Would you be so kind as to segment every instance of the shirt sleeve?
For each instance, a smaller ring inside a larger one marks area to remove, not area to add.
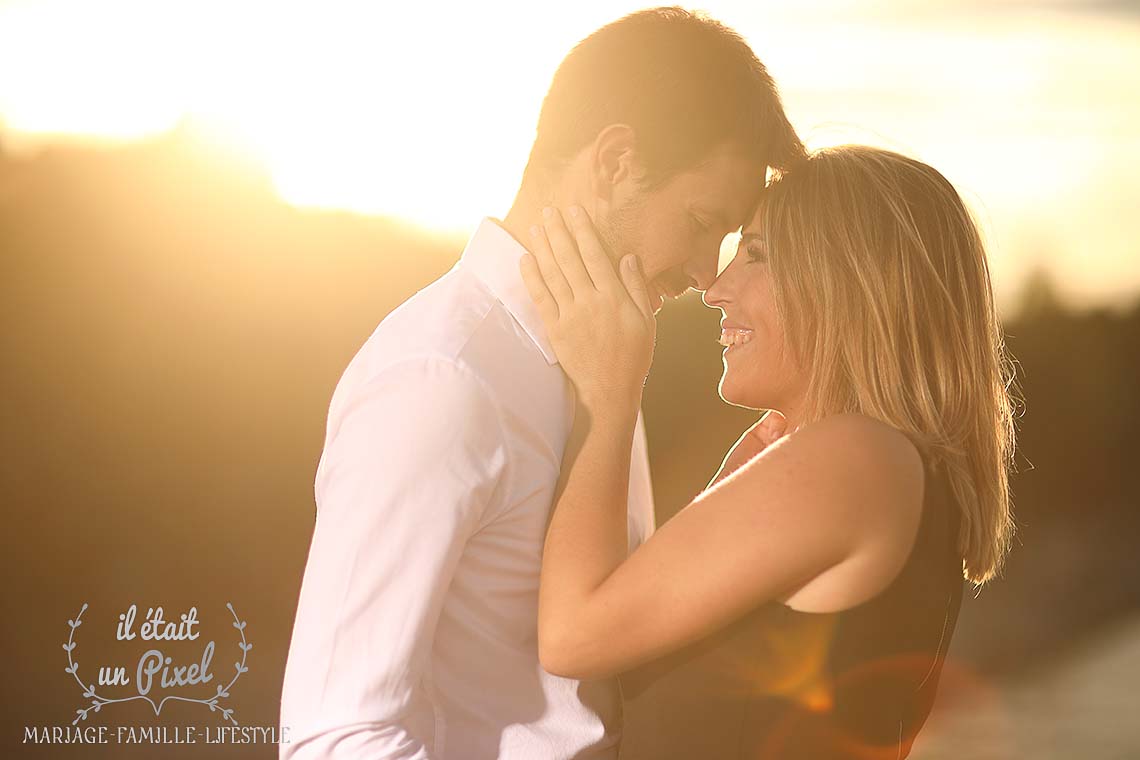
[[[431,645],[442,602],[465,543],[494,502],[508,461],[499,408],[481,380],[470,370],[447,358],[422,357],[389,367],[359,388],[333,420],[316,481],[317,518],[301,589],[282,692],[281,727],[288,727],[289,744],[281,744],[281,760],[348,758],[426,760],[434,755],[435,715],[429,676]]]

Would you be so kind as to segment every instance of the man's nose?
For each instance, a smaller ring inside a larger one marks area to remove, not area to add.
[[[719,249],[712,255],[704,255],[695,257],[685,264],[684,271],[689,280],[689,286],[700,291],[706,291],[716,279],[719,259]]]

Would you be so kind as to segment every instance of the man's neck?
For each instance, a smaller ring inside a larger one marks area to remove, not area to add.
[[[542,208],[552,205],[564,209],[576,203],[581,204],[574,194],[563,189],[540,194],[524,186],[520,191],[507,214],[501,221],[501,226],[530,251],[531,247],[529,229],[535,225],[543,225]]]

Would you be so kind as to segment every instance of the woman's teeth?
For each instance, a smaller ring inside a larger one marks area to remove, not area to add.
[[[719,340],[720,345],[728,347],[738,345],[749,342],[752,338],[752,330],[745,328],[723,328]]]

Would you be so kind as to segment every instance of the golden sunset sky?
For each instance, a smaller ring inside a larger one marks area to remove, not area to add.
[[[6,150],[23,154],[60,141],[114,142],[141,139],[187,123],[220,148],[263,168],[286,202],[398,217],[446,234],[470,232],[481,216],[505,214],[525,161],[542,97],[558,62],[576,41],[610,20],[647,5],[627,2],[495,3],[282,2],[122,0],[76,2],[0,0],[0,137]],[[989,234],[998,299],[1007,301],[1036,266],[1049,268],[1063,297],[1075,304],[1124,304],[1140,291],[1140,2],[841,2],[723,1],[694,6],[734,27],[747,39],[778,81],[793,122],[812,147],[852,141],[875,143],[917,156],[943,171],[967,197]]]

